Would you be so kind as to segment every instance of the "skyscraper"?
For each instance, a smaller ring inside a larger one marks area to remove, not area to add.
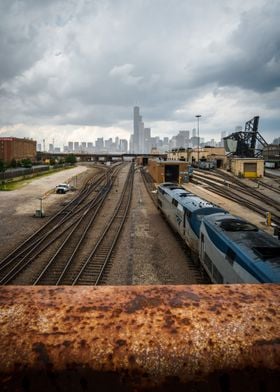
[[[140,115],[140,110],[138,106],[135,106],[134,109],[134,126],[133,131],[134,129],[133,136],[133,153],[138,153],[139,151],[139,141],[140,125],[142,118]]]
[[[140,114],[140,110],[138,106],[134,107],[134,116],[133,121],[134,119],[133,137],[133,141],[132,145],[133,147],[131,152],[134,153],[144,153],[145,147],[145,141],[144,122],[142,121],[142,117]]]

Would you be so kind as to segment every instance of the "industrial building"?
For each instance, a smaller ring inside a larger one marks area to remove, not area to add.
[[[168,153],[168,159],[175,160],[186,161],[190,163],[201,161],[205,161],[214,162],[216,167],[220,168],[224,168],[226,165],[227,158],[225,154],[225,147],[216,147],[206,146],[198,148],[179,149],[175,149]]]
[[[166,161],[162,160],[149,159],[148,164],[148,170],[153,179],[155,183],[171,182],[180,183],[184,182],[188,182],[189,178],[189,169],[190,165],[188,162],[169,160]]]
[[[271,144],[266,146],[265,146],[262,152],[263,157],[265,161],[265,167],[270,168],[280,168],[280,144]]]
[[[230,170],[235,176],[247,178],[256,178],[263,177],[264,173],[264,161],[263,159],[251,158],[241,158],[233,157],[229,159],[229,168]]]
[[[30,139],[10,137],[0,137],[0,160],[1,160],[8,164],[13,160],[18,161],[24,159],[36,160],[36,141]]]

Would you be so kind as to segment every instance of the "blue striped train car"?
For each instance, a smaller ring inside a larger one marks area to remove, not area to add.
[[[201,264],[213,283],[280,283],[280,241],[251,224],[240,218],[232,215],[220,207],[201,198],[174,183],[163,183],[158,186],[158,207],[162,212],[171,226],[184,240],[193,253],[197,255]]]

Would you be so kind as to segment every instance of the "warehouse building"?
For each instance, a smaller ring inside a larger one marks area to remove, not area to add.
[[[149,159],[148,164],[148,170],[153,179],[155,183],[172,182],[179,183],[188,182],[190,173],[189,174],[189,169],[190,165],[188,162],[169,160],[166,161],[157,159]]]
[[[13,160],[19,161],[23,159],[29,159],[33,162],[36,158],[36,141],[30,139],[10,137],[0,137],[0,160],[1,160],[8,164]]]

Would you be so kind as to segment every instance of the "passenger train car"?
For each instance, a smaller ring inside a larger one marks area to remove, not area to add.
[[[163,183],[158,186],[158,207],[165,216],[170,224],[180,235],[189,247],[199,258],[201,264],[213,283],[280,283],[280,241],[251,224],[240,218],[232,215],[223,209],[204,200],[174,183]]]

